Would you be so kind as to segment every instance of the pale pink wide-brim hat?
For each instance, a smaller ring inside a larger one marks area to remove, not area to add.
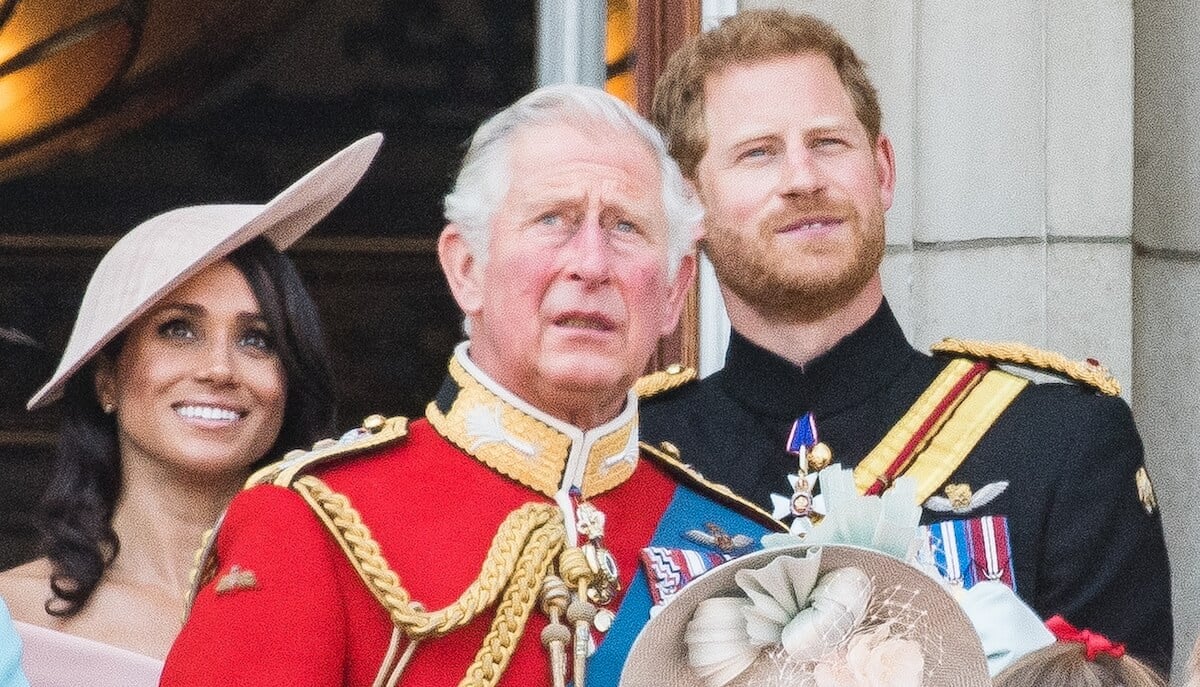
[[[186,280],[258,236],[265,236],[280,251],[290,246],[335,208],[361,180],[382,144],[382,134],[375,133],[358,140],[322,163],[265,204],[215,204],[191,206],[168,211],[143,222],[117,241],[100,262],[87,286],[75,324],[58,368],[49,381],[27,402],[29,411],[56,401],[70,378],[122,330]]]
[[[865,548],[843,545],[821,545],[819,570],[822,575],[835,568],[856,567],[872,580],[871,605],[878,617],[892,623],[908,624],[906,636],[919,644],[925,668],[921,687],[990,687],[991,683],[980,638],[959,603],[937,582],[913,566],[891,556]],[[770,548],[734,559],[701,575],[681,590],[642,629],[631,648],[619,682],[620,687],[706,687],[706,681],[691,667],[685,637],[689,624],[702,601],[715,597],[743,596],[734,577],[739,571],[763,569],[780,557],[804,558],[812,547],[799,545],[777,548]],[[811,679],[793,675],[791,679],[778,678],[767,670],[765,674],[748,671],[730,684],[742,684],[750,674],[752,684],[812,684]]]

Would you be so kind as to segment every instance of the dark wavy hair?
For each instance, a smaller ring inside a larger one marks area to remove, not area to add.
[[[95,363],[89,363],[69,380],[64,390],[63,413],[53,471],[36,516],[42,551],[52,564],[51,598],[46,601],[45,612],[56,617],[71,617],[83,609],[121,546],[112,524],[113,511],[122,487],[116,418],[103,412],[96,396],[94,379]],[[291,261],[261,236],[232,252],[227,259],[243,274],[255,296],[271,334],[286,377],[287,391],[283,422],[277,440],[258,464],[265,464],[292,447],[307,446],[335,430],[335,410],[333,377],[316,307]],[[120,335],[103,350],[109,360],[117,359],[124,339]]]

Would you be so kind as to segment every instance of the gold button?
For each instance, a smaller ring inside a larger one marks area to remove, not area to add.
[[[823,442],[818,442],[812,449],[808,456],[808,466],[811,471],[820,471],[829,465],[832,460],[832,452],[828,445]]]
[[[377,414],[373,414],[364,419],[362,424],[363,428],[372,433],[376,433],[382,429],[386,421],[383,415]]]

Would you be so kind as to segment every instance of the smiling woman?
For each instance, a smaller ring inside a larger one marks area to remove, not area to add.
[[[291,262],[280,251],[294,243],[352,190],[377,152],[382,137],[374,134],[348,147],[265,205],[207,205],[172,210],[142,223],[116,243],[93,273],[59,369],[29,403],[30,410],[63,398],[63,419],[54,471],[38,517],[42,558],[0,574],[0,592],[9,604],[25,643],[25,667],[33,685],[157,685],[163,658],[179,629],[193,553],[202,536],[258,464],[328,434],[333,425],[332,377],[315,307]]]
[[[286,386],[282,366],[255,292],[233,262],[223,260],[199,272],[126,330],[118,356],[101,356],[95,377],[102,408],[114,408],[117,416],[118,441],[123,459],[159,465],[163,471],[206,475],[239,472],[268,452],[282,424]],[[270,248],[265,240],[257,240],[239,250],[242,259],[261,261]]]

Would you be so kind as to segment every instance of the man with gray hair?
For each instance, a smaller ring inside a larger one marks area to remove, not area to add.
[[[674,329],[696,267],[692,249],[702,214],[656,131],[621,102],[598,90],[560,85],[537,90],[484,123],[475,135],[445,209],[448,221],[437,246],[441,266],[468,323],[469,339],[454,351],[446,381],[421,420],[373,417],[338,442],[301,452],[261,471],[232,503],[200,567],[194,607],[164,671],[163,685],[565,685],[614,685],[629,644],[649,616],[654,594],[639,568],[645,546],[682,547],[685,537],[706,532],[713,544],[711,563],[775,525],[767,514],[698,479],[671,457],[639,444],[635,384],[660,336]]]

